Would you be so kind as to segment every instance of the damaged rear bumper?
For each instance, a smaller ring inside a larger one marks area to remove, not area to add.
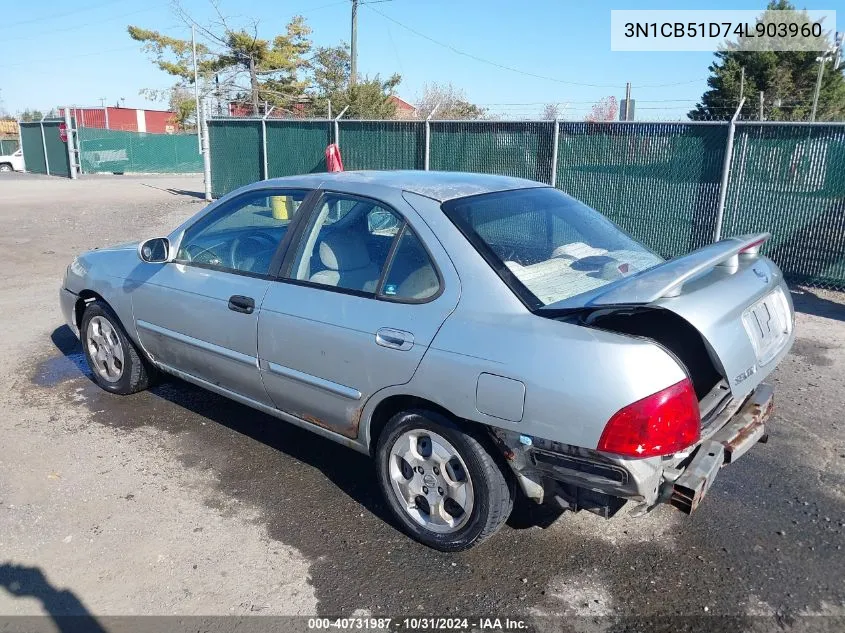
[[[599,452],[499,430],[495,433],[524,493],[538,503],[554,501],[565,508],[589,510],[605,516],[612,516],[628,499],[639,504],[633,514],[649,510],[661,503],[667,503],[688,514],[696,509],[711,486],[721,468],[735,461],[757,443],[766,441],[766,422],[773,410],[773,388],[762,383],[746,400],[737,402],[732,400],[702,431],[702,438],[698,445],[682,454],[644,459],[631,459],[611,456]]]
[[[765,442],[767,438],[765,424],[773,409],[773,388],[766,384],[761,384],[752,394],[739,411],[724,425],[703,441],[689,458],[685,466],[663,472],[668,479],[662,487],[661,501],[667,498],[671,505],[688,514],[692,513],[698,506],[710,487],[721,468],[735,461],[759,441]]]

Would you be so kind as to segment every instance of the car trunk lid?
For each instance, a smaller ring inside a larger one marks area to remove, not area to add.
[[[791,340],[793,327],[792,306],[780,271],[774,263],[759,254],[760,247],[771,236],[767,233],[729,238],[596,289],[541,308],[539,312],[548,314],[589,311],[609,312],[619,308],[633,309],[644,307],[667,310],[682,318],[697,330],[704,341],[714,367],[725,378],[734,397],[747,396],[770,372],[776,359],[784,354]]]

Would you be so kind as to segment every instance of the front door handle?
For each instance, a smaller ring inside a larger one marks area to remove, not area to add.
[[[255,302],[253,298],[239,295],[234,295],[228,299],[228,308],[231,310],[247,314],[252,314],[255,308]]]
[[[411,349],[414,344],[414,336],[409,332],[388,328],[380,328],[376,333],[375,340],[378,345],[386,347],[405,351]]]

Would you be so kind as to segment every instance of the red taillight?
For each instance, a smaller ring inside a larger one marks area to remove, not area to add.
[[[741,254],[750,255],[754,255],[759,254],[762,245],[766,242],[766,238],[762,238],[751,243],[740,251],[738,252]]]
[[[647,457],[674,454],[697,442],[700,438],[700,419],[699,406],[694,389],[688,378],[680,382],[623,408],[613,415],[606,425],[599,441],[598,450],[615,454],[636,457]]]

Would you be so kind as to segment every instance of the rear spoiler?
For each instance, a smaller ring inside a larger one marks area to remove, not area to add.
[[[764,232],[727,238],[699,249],[690,253],[602,287],[594,291],[567,299],[545,306],[544,309],[563,309],[581,307],[624,304],[648,304],[665,297],[678,296],[684,283],[717,266],[723,266],[736,269],[740,256],[757,256],[762,245],[771,238],[771,233]]]

